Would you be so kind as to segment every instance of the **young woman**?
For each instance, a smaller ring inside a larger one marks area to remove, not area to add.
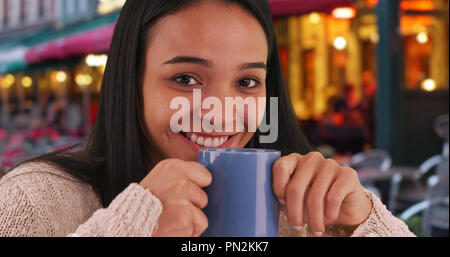
[[[199,149],[205,146],[239,148],[244,147],[278,149],[284,156],[273,165],[273,190],[282,207],[280,223],[280,236],[328,235],[333,236],[413,236],[404,223],[392,216],[375,196],[361,186],[355,171],[323,158],[320,154],[312,152],[297,123],[289,101],[283,76],[268,2],[260,0],[127,0],[117,23],[102,86],[99,113],[96,125],[86,144],[76,146],[65,151],[45,155],[18,165],[0,181],[0,236],[200,236],[207,227],[208,221],[202,210],[209,202],[203,188],[211,184],[211,173],[196,162]],[[192,101],[193,89],[201,89],[202,97],[214,96],[222,100],[226,97],[279,97],[278,138],[274,144],[261,144],[259,140],[260,131],[252,132],[247,129],[243,132],[225,133],[175,133],[170,126],[170,120],[175,111],[169,108],[172,99],[182,96]]]

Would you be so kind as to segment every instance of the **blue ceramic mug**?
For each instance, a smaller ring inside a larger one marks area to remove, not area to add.
[[[205,189],[208,196],[208,206],[203,210],[208,218],[209,226],[202,236],[207,237],[279,237],[279,205],[272,188],[272,164],[282,155],[279,151],[259,149],[243,149],[215,148],[213,149],[200,149],[199,154],[199,162],[211,172],[213,177],[212,184]]]

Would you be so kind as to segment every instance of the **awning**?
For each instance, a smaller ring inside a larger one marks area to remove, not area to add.
[[[24,61],[25,54],[26,54],[27,49],[28,48],[20,46],[22,47],[16,47],[11,49],[0,51],[0,74],[9,72],[13,72],[18,71],[24,68],[26,65]]]
[[[118,12],[107,15],[98,17],[90,21],[72,25],[57,30],[49,29],[39,32],[32,36],[14,41],[12,39],[7,43],[0,45],[0,74],[12,73],[20,71],[32,66],[28,65],[55,59],[60,60],[66,59],[73,56],[83,55],[91,53],[103,53],[108,51],[112,37],[115,24],[120,12]]]
[[[61,30],[49,30],[41,32],[16,44],[21,46],[0,50],[0,74],[19,71],[24,68],[29,64],[34,64],[43,62],[49,60],[61,60],[75,56],[80,56],[92,53],[103,53],[108,51],[114,30],[115,22],[118,18],[119,12],[99,17],[93,20],[68,27]],[[269,0],[274,16],[296,15],[315,11],[320,12],[329,12],[335,7],[352,5],[353,0]]]
[[[115,24],[112,24],[77,34],[49,42],[29,49],[25,57],[26,63],[31,64],[39,63],[48,60],[58,59],[59,60],[75,56],[85,55],[91,53],[103,53],[108,51],[112,38]]]
[[[0,74],[12,73],[20,71],[24,69],[27,65],[22,61],[14,61],[12,62],[4,63],[0,63]]]
[[[269,0],[273,15],[276,16],[297,15],[312,12],[330,12],[333,8],[344,6],[348,6],[354,2],[353,0]]]

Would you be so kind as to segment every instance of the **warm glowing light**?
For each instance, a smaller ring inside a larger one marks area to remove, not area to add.
[[[9,88],[15,83],[15,79],[14,75],[11,74],[7,74],[3,80],[2,86],[4,89],[8,89]]]
[[[429,0],[416,0],[414,1],[401,1],[400,5],[403,10],[416,11],[431,11],[435,9],[433,1]]]
[[[24,88],[29,88],[33,85],[33,81],[31,77],[27,76],[25,76],[24,78],[23,76],[21,83]]]
[[[334,46],[337,50],[344,50],[347,46],[347,40],[343,37],[338,37],[334,40],[333,44]]]
[[[82,87],[86,87],[92,84],[93,80],[92,76],[88,74],[79,73],[75,78],[75,81],[78,86]]]
[[[320,22],[321,18],[319,13],[315,12],[314,12],[309,15],[309,19],[310,23],[314,24],[318,24]]]
[[[56,81],[60,83],[63,83],[67,81],[67,73],[63,71],[57,71],[55,77],[56,75]]]
[[[99,14],[105,14],[110,13],[121,8],[122,8],[126,1],[127,0],[101,0],[99,1],[98,10]]]
[[[430,92],[434,91],[435,89],[436,91],[436,82],[432,79],[427,79],[423,81],[421,86],[423,90]]]
[[[85,60],[86,65],[90,67],[97,67],[106,66],[107,60],[108,59],[107,55],[103,54],[104,55],[95,55],[91,54],[87,56]]]
[[[351,19],[355,17],[356,15],[356,9],[355,9],[351,7],[338,7],[340,8],[335,8],[332,12],[332,16],[337,19]]]
[[[99,69],[99,70],[102,75],[105,73],[106,67],[107,66],[101,66],[97,68]]]
[[[378,1],[379,0],[365,0],[366,5],[371,8],[373,8],[377,5]]]
[[[426,44],[429,40],[428,34],[425,32],[421,32],[417,34],[416,40],[421,44]]]
[[[408,0],[404,0],[400,2],[400,6],[403,10],[416,11],[431,11],[435,9],[435,8],[434,4],[432,0],[413,0],[415,1]],[[371,8],[375,8],[378,3],[378,0],[365,0],[365,3]]]
[[[373,32],[375,33],[371,34],[370,38],[371,42],[375,44],[379,42],[379,36],[378,32]]]

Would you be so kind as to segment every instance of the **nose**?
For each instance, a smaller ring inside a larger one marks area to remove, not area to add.
[[[210,133],[213,132],[225,132],[229,133],[250,132],[255,132],[261,119],[258,117],[259,112],[264,113],[265,109],[265,102],[261,112],[258,109],[259,100],[255,97],[243,95],[237,90],[230,90],[229,87],[217,87],[217,88],[204,91],[200,91],[194,92],[194,97],[193,120],[201,123],[202,131]],[[194,125],[194,131],[199,131],[199,127]]]
[[[196,117],[202,121],[202,131],[210,133],[214,131],[215,132],[236,132],[234,131],[226,131],[226,127],[227,128],[233,127],[236,122],[237,115],[235,114],[233,109],[231,114],[226,115],[226,98],[233,98],[237,96],[236,94],[229,85],[225,85],[225,83],[220,83],[213,86],[205,87],[201,92],[201,105],[197,104],[193,111],[194,119]]]

